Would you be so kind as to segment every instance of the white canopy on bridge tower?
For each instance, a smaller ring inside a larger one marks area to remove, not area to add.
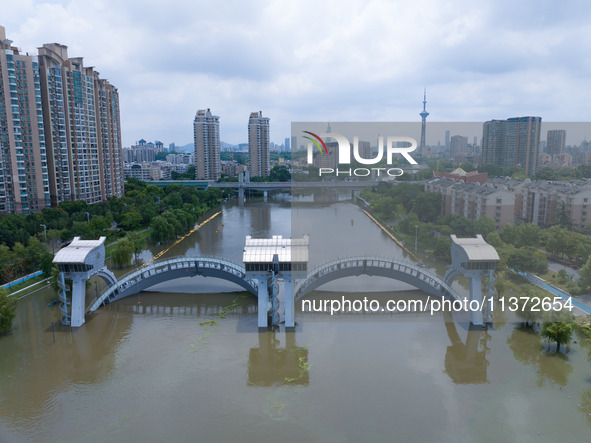
[[[101,237],[97,240],[83,240],[79,237],[74,237],[73,241],[67,246],[61,249],[54,257],[53,262],[58,265],[59,274],[58,281],[60,305],[63,316],[62,323],[77,327],[84,324],[86,287],[85,282],[93,276],[98,275],[109,283],[115,283],[116,279],[112,272],[105,267],[105,248],[104,243],[107,237]],[[66,279],[72,280],[72,293],[71,300],[67,297]]]
[[[476,325],[482,325],[491,320],[486,311],[491,312],[490,300],[494,294],[493,287],[495,280],[495,271],[499,260],[499,256],[495,248],[486,242],[481,235],[471,238],[459,238],[454,235],[451,235],[452,244],[451,249],[452,264],[446,274],[444,279],[446,283],[450,285],[455,277],[460,274],[465,276],[470,279],[470,308],[471,322]],[[488,296],[484,304],[482,297],[482,277],[489,277],[488,281],[487,290]],[[477,305],[481,307],[480,312],[472,308]],[[472,301],[477,301],[473,304],[472,305]]]

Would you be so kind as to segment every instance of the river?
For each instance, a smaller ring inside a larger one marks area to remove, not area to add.
[[[587,350],[576,341],[565,355],[548,352],[540,336],[520,327],[512,314],[496,315],[494,328],[474,328],[441,314],[338,314],[296,313],[297,332],[257,332],[257,299],[222,281],[198,277],[172,281],[99,309],[84,326],[74,331],[59,326],[59,308],[46,305],[57,296],[48,287],[19,300],[13,332],[0,338],[0,442],[205,441],[317,441],[340,442],[377,441],[537,441],[588,441],[591,430],[591,366],[587,360]],[[164,255],[215,255],[241,263],[245,235],[260,237],[310,234],[310,268],[339,256],[374,255],[405,259],[403,252],[350,201],[315,203],[310,197],[295,198],[292,210],[289,195],[276,193],[266,202],[255,199],[225,204],[222,214]],[[384,279],[363,277],[339,280],[322,287],[317,297],[363,297],[373,290],[380,299],[423,296],[406,285]],[[141,255],[146,260],[162,248],[155,247]],[[54,344],[51,323],[56,324]]]

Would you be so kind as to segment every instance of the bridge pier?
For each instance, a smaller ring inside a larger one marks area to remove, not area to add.
[[[86,278],[76,274],[72,276],[72,293],[71,316],[71,327],[78,327],[85,323],[85,306],[86,284]]]
[[[288,275],[284,275],[285,282],[284,286],[285,318],[285,328],[295,328],[294,313],[294,295],[292,289],[291,278],[292,277]]]
[[[267,284],[268,276],[266,275],[262,275],[255,277],[251,277],[257,282],[258,290],[258,327],[266,330],[268,326],[268,309],[269,297]]]
[[[477,301],[477,306],[482,306],[482,281],[480,276],[470,276],[470,300],[471,306],[473,306],[472,301]],[[470,319],[472,324],[479,326],[484,325],[483,310],[477,311],[479,310],[470,309]]]

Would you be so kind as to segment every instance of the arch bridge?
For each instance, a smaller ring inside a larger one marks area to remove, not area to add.
[[[65,312],[63,321],[74,326],[81,326],[84,322],[84,314],[96,311],[99,307],[137,293],[154,285],[178,278],[200,276],[219,278],[231,282],[258,297],[258,327],[266,328],[270,319],[274,325],[282,323],[288,328],[294,326],[295,302],[328,282],[347,277],[363,275],[384,277],[404,282],[431,295],[452,300],[463,300],[467,297],[457,293],[451,286],[454,275],[461,274],[474,278],[470,288],[470,300],[480,300],[480,275],[484,265],[491,282],[498,257],[490,251],[491,247],[480,238],[470,239],[454,239],[454,262],[445,278],[441,278],[419,265],[391,258],[361,256],[337,259],[308,271],[308,236],[298,239],[284,239],[280,236],[275,236],[271,239],[254,239],[249,236],[246,240],[242,265],[224,259],[209,257],[178,257],[155,262],[133,271],[118,279],[104,266],[104,237],[97,241],[82,241],[77,239],[57,254],[54,260],[60,267],[60,292]],[[89,310],[84,310],[85,292],[84,281],[94,275],[104,278],[111,285],[90,304]],[[471,321],[475,324],[483,324],[484,317],[482,312],[471,313]],[[66,297],[65,277],[73,281],[71,297]]]
[[[93,312],[102,306],[140,292],[154,285],[178,278],[200,276],[219,278],[235,283],[250,293],[259,297],[259,308],[265,315],[259,318],[259,327],[267,327],[267,311],[273,310],[273,291],[269,294],[264,280],[250,277],[243,266],[223,259],[206,257],[178,257],[154,263],[125,275],[115,282],[93,301],[87,312]],[[296,281],[291,294],[284,294],[283,299],[290,298],[294,301],[288,305],[293,309],[294,303],[328,282],[347,277],[363,275],[386,277],[407,283],[429,294],[454,300],[463,299],[455,290],[442,279],[420,266],[394,259],[373,257],[351,257],[332,261],[324,264],[304,274],[302,278]]]
[[[128,296],[136,294],[154,285],[177,278],[186,277],[201,276],[218,278],[235,283],[250,293],[257,295],[257,282],[247,277],[244,267],[224,259],[205,257],[177,257],[154,263],[125,275],[114,284],[107,288],[91,305],[87,312],[94,312],[101,306]]]
[[[331,281],[346,277],[363,275],[384,277],[404,282],[432,295],[444,297],[453,300],[461,300],[462,298],[455,290],[442,279],[420,266],[395,259],[372,257],[353,257],[335,260],[322,265],[308,272],[307,277],[296,285],[294,292],[295,301],[299,300],[319,287]]]

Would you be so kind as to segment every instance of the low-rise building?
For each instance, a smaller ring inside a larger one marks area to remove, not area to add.
[[[425,187],[425,191],[441,193],[442,199],[442,215],[459,215],[473,220],[477,220],[483,216],[487,216],[495,221],[497,227],[501,228],[504,224],[514,222],[515,194],[505,189],[500,189],[490,185],[482,185],[478,183],[460,183],[444,178],[437,178],[426,183]]]
[[[539,226],[546,227],[552,225],[563,217],[568,217],[572,222],[573,229],[582,231],[591,220],[591,212],[588,213],[591,202],[591,182],[587,180],[572,180],[574,181],[555,182],[537,181],[526,184],[521,189],[521,195],[520,218],[524,221],[538,224]]]

